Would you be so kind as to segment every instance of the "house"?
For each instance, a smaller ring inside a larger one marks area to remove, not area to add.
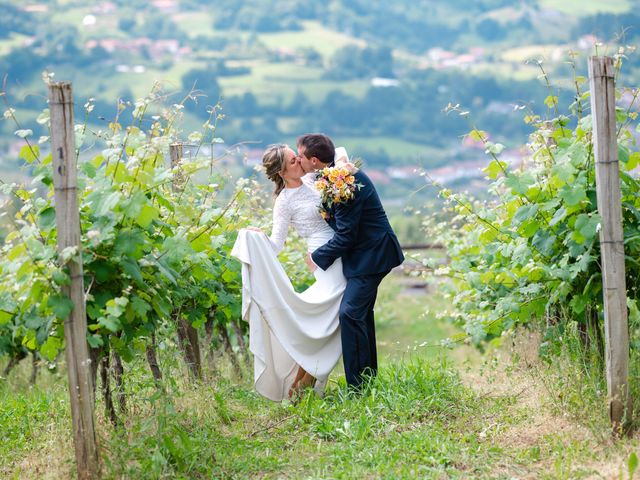
[[[104,15],[112,13],[116,11],[117,10],[117,6],[115,3],[111,2],[102,2],[97,5],[93,7],[92,11],[97,14]]]
[[[419,176],[420,167],[413,165],[415,166],[410,166],[396,167],[388,168],[386,171],[389,176],[394,179],[405,179],[414,178]]]
[[[31,5],[27,5],[23,7],[23,11],[30,13],[44,13],[48,12],[48,5],[44,4],[33,4]]]
[[[165,55],[169,55],[174,58],[188,56],[191,52],[191,48],[187,46],[181,46],[179,41],[175,39],[170,39],[152,40],[146,37],[139,37],[141,38],[123,39],[114,38],[94,39],[88,40],[85,44],[85,48],[90,50],[99,46],[108,52],[113,53],[117,51],[123,51],[132,54],[140,54],[147,52],[153,60],[157,60],[161,58]]]
[[[400,84],[400,80],[393,78],[375,77],[371,79],[371,86],[376,87],[398,87]]]
[[[153,6],[159,10],[164,13],[175,13],[179,11],[179,3],[175,0],[154,0],[152,3]]]
[[[590,50],[599,42],[598,38],[594,35],[590,34],[591,35],[585,35],[579,38],[577,42],[578,48],[582,50]]]
[[[379,170],[371,169],[367,169],[367,174],[374,184],[382,184],[387,185],[391,183],[391,180],[388,175],[384,172]]]

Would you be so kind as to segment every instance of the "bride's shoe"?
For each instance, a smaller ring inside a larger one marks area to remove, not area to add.
[[[299,365],[298,371],[290,389],[289,388],[288,395],[289,399],[299,399],[305,389],[309,388],[313,388],[316,382],[316,378],[307,372]]]
[[[316,380],[317,379],[310,374],[306,372],[305,373],[303,377],[298,383],[298,389],[300,390],[304,390],[307,388],[313,388],[315,384]]]
[[[295,394],[296,394],[300,380],[303,378],[306,373],[306,371],[300,366],[298,366],[298,369],[296,373],[296,376],[292,383],[287,395],[289,399],[292,399]]]

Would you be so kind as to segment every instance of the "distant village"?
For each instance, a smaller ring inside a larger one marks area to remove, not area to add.
[[[169,54],[175,61],[187,58],[193,53],[191,47],[182,44],[176,39],[158,39],[154,40],[144,37],[137,38],[104,38],[88,40],[85,44],[87,51],[100,47],[109,53],[122,52],[133,54],[145,54],[152,61],[159,61]],[[429,49],[423,56],[405,54],[404,57],[415,62],[416,69],[435,68],[433,69],[456,68],[464,70],[481,63],[485,58],[486,52],[483,47],[472,47],[466,52],[454,52],[437,47]],[[102,16],[113,14],[119,8],[114,2],[99,2],[92,9],[92,13],[85,16],[82,20],[82,28],[89,30],[99,25]],[[168,15],[178,24],[183,23],[178,0],[154,0],[149,3],[161,13]],[[304,62],[305,58],[302,52],[286,46],[281,46],[274,49],[275,57],[281,60]],[[587,35],[577,39],[576,48],[588,51],[598,40],[594,35]],[[143,65],[131,65],[119,64],[114,67],[119,73],[144,73],[146,69]],[[371,78],[371,86],[393,87],[399,84],[396,78]],[[546,55],[553,61],[559,61],[566,52],[566,46],[557,46],[549,49]],[[50,10],[47,3],[25,5],[22,9],[31,13],[46,13]],[[522,58],[513,61],[514,68],[522,65]],[[544,15],[555,15],[554,11],[550,10]]]
[[[404,181],[414,179],[418,180],[424,176],[425,181],[445,186],[457,185],[468,185],[474,182],[483,180],[487,175],[482,171],[492,159],[485,152],[485,148],[483,144],[466,136],[462,141],[460,146],[454,149],[450,153],[452,161],[446,165],[433,168],[426,168],[418,164],[408,165],[394,165],[383,169],[366,166],[366,157],[364,161],[367,174],[376,184],[387,185],[399,180]],[[507,163],[512,168],[519,168],[524,162],[528,154],[526,147],[516,149],[506,149],[499,156],[500,160]],[[261,164],[263,149],[246,149],[238,159],[250,167]],[[463,161],[454,160],[461,157],[473,159]],[[358,156],[358,152],[350,152],[353,156]]]
[[[485,154],[483,145],[467,137],[451,153],[452,160],[449,164],[429,169],[427,173],[428,180],[444,185],[457,184],[466,184],[484,178],[483,170],[491,159]],[[193,54],[191,47],[183,44],[178,39],[120,38],[116,36],[90,39],[84,44],[87,50],[100,48],[109,53],[125,52],[135,56],[143,55],[153,63],[169,56],[176,62],[189,57]],[[458,53],[440,48],[431,48],[422,56],[406,55],[406,59],[414,62],[417,68],[433,68],[437,69],[450,68],[467,69],[484,61],[487,53],[483,47],[473,47],[466,52]],[[419,164],[395,166],[384,169],[368,168],[367,172],[373,181],[382,185],[419,176],[422,168]],[[224,145],[218,145],[219,150],[215,154],[224,158],[224,162],[248,166],[253,166],[261,163],[262,149],[250,148],[236,150],[230,155],[224,155]],[[96,4],[78,27],[88,30],[95,28],[101,21],[101,17],[113,14],[119,7],[113,2],[101,2]],[[179,2],[175,0],[155,0],[150,3],[162,13],[171,16],[176,23],[181,23]],[[522,149],[507,149],[501,153],[500,159],[515,167],[521,166],[527,153]],[[273,51],[277,59],[298,62],[305,61],[300,51],[281,45]],[[120,63],[113,66],[117,73],[144,73],[146,69],[145,65]],[[391,88],[399,86],[399,79],[376,77],[370,80],[372,86],[383,88]],[[506,113],[513,109],[512,105],[500,102],[493,102],[486,107],[496,113]],[[49,5],[41,3],[23,6],[24,10],[33,13],[48,13]],[[586,36],[577,40],[577,48],[588,49],[598,40],[594,36]],[[23,142],[17,140],[8,146],[6,158],[16,158]],[[550,58],[560,60],[566,48],[559,46],[549,52]],[[521,60],[513,60],[514,66],[523,64]],[[462,161],[453,161],[457,158],[465,158],[470,160]]]

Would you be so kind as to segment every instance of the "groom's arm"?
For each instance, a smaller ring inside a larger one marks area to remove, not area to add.
[[[314,263],[323,270],[328,269],[336,259],[342,256],[355,245],[363,209],[368,192],[363,190],[357,193],[353,201],[343,204],[337,204],[335,212],[335,222],[336,224],[334,236],[325,244],[314,251],[311,256]]]

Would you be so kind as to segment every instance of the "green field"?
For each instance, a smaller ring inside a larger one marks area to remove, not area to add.
[[[213,25],[213,19],[212,12],[201,11],[199,12],[181,12],[172,16],[175,23],[190,37],[197,37],[198,35],[211,36],[215,34],[223,35],[224,33],[215,31]],[[213,7],[211,10],[215,10]]]
[[[623,13],[629,10],[633,4],[628,0],[603,1],[599,0],[539,0],[538,2],[541,7],[557,10],[563,13],[575,16],[587,16],[598,13]]]
[[[392,137],[377,137],[373,138],[363,137],[342,137],[338,136],[334,138],[334,144],[344,146],[350,152],[357,156],[357,151],[372,151],[383,150],[391,156],[406,157],[417,157],[417,159],[432,156],[440,156],[442,153],[441,149],[422,144],[415,143]]]
[[[321,102],[328,93],[334,90],[339,90],[347,94],[362,98],[369,86],[369,80],[331,81],[321,79],[322,69],[302,66],[292,63],[275,63],[257,60],[246,64],[251,68],[251,73],[247,75],[227,77],[222,77],[218,79],[225,95],[235,95],[250,92],[255,95],[261,104],[270,104],[280,97],[286,104],[294,98],[296,91],[301,91],[315,103]]]
[[[331,55],[338,49],[348,44],[356,44],[364,47],[365,42],[354,38],[344,33],[327,29],[318,22],[314,21],[303,21],[301,24],[303,30],[278,33],[264,33],[259,35],[259,39],[270,49],[276,49],[280,48],[295,49],[312,48],[316,50],[323,56],[327,57]]]
[[[11,33],[9,37],[0,41],[0,55],[5,55],[15,48],[19,48],[23,46],[26,39],[28,39],[28,36],[16,33]]]

